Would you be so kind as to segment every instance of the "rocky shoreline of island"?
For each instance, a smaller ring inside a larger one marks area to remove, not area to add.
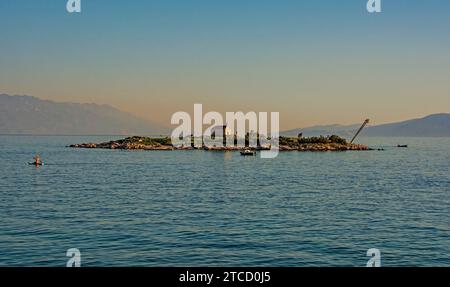
[[[70,148],[93,149],[131,150],[153,150],[157,151],[186,150],[228,151],[257,150],[267,150],[270,148],[261,146],[253,147],[220,147],[222,146],[215,147],[203,146],[200,148],[194,147],[194,145],[181,147],[173,147],[170,137],[158,138],[134,136],[122,139],[99,143],[88,143],[74,144],[69,146]],[[307,138],[301,137],[279,137],[279,150],[282,151],[316,152],[337,151],[367,151],[372,149],[365,145],[349,143],[343,138],[334,135],[325,137],[324,136]]]

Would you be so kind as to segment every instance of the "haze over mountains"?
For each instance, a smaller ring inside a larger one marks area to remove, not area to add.
[[[134,134],[147,135],[167,134],[169,129],[161,125],[146,121],[128,113],[119,110],[107,105],[68,103],[62,103],[44,100],[35,97],[27,96],[11,96],[4,94],[0,94],[0,134],[20,134],[43,135],[130,135]]]
[[[171,128],[147,121],[107,105],[68,103],[62,103],[44,100],[29,96],[11,96],[4,94],[0,94],[0,134],[60,135],[170,135]],[[450,114],[435,114],[423,118],[394,123],[368,127],[363,131],[362,136],[414,137],[450,137]],[[305,136],[329,135],[334,134],[348,138],[354,134],[361,124],[352,125],[332,125],[308,127],[281,132],[283,136],[297,136],[300,132]]]
[[[377,126],[369,127],[363,135],[373,136],[406,137],[450,137],[450,114],[444,113],[440,114],[435,114],[427,116],[423,118],[410,120],[397,123],[386,124]]]
[[[401,122],[373,126],[369,126],[362,131],[361,136],[399,137],[450,137],[450,114],[444,113],[440,114],[434,114],[418,119],[414,119]],[[334,134],[345,137],[349,137],[355,134],[361,124],[349,125],[348,126],[342,125],[315,126],[302,129],[295,129],[280,133],[283,135],[295,136],[302,132],[304,136],[330,135]]]

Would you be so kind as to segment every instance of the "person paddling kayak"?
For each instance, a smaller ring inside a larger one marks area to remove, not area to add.
[[[29,164],[39,166],[43,165],[43,164],[39,155],[37,155],[33,158],[34,160],[34,162]]]

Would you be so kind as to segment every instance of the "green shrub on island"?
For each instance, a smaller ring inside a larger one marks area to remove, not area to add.
[[[331,135],[333,136],[326,136],[328,137],[323,136],[315,137],[303,137],[298,139],[298,143],[301,144],[327,144],[336,143],[334,144],[348,145],[347,140],[336,135]]]
[[[280,137],[279,140],[279,144],[285,146],[294,146],[298,145],[298,141],[297,138],[285,137]]]
[[[131,143],[141,144],[149,146],[162,145],[171,145],[171,139],[170,137],[156,138],[144,137],[135,136],[127,138],[124,141]]]
[[[329,137],[329,139],[332,143],[336,143],[339,144],[346,145],[348,144],[347,140],[336,135],[333,135]]]

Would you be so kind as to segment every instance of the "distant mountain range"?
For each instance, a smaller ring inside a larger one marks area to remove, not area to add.
[[[29,96],[11,96],[4,94],[0,94],[0,134],[21,134],[44,135],[150,135],[167,134],[169,129],[161,125],[147,121],[107,105],[68,103],[62,103],[45,100]]]
[[[423,118],[404,121],[403,122],[393,123],[366,127],[360,136],[373,136],[396,137],[450,137],[450,114],[434,114]],[[349,125],[339,125],[315,126],[301,129],[297,129],[281,132],[281,135],[290,136],[296,136],[301,133],[306,136],[330,135],[334,134],[348,138],[354,135],[362,123],[361,124]]]
[[[28,96],[11,96],[4,94],[0,94],[0,134],[62,135],[169,135],[171,129],[155,123],[147,121],[107,105],[68,103],[55,102]],[[415,119],[401,122],[367,127],[360,136],[417,137],[450,137],[450,114],[435,114],[419,119]],[[330,135],[334,134],[348,138],[354,135],[360,124],[352,125],[332,125],[316,126],[286,131],[279,133],[284,136],[297,136],[300,132],[305,136]]]
[[[433,114],[420,119],[416,119],[395,123],[381,125],[370,127],[367,130],[363,135],[372,136],[406,137],[450,137],[450,114]]]

